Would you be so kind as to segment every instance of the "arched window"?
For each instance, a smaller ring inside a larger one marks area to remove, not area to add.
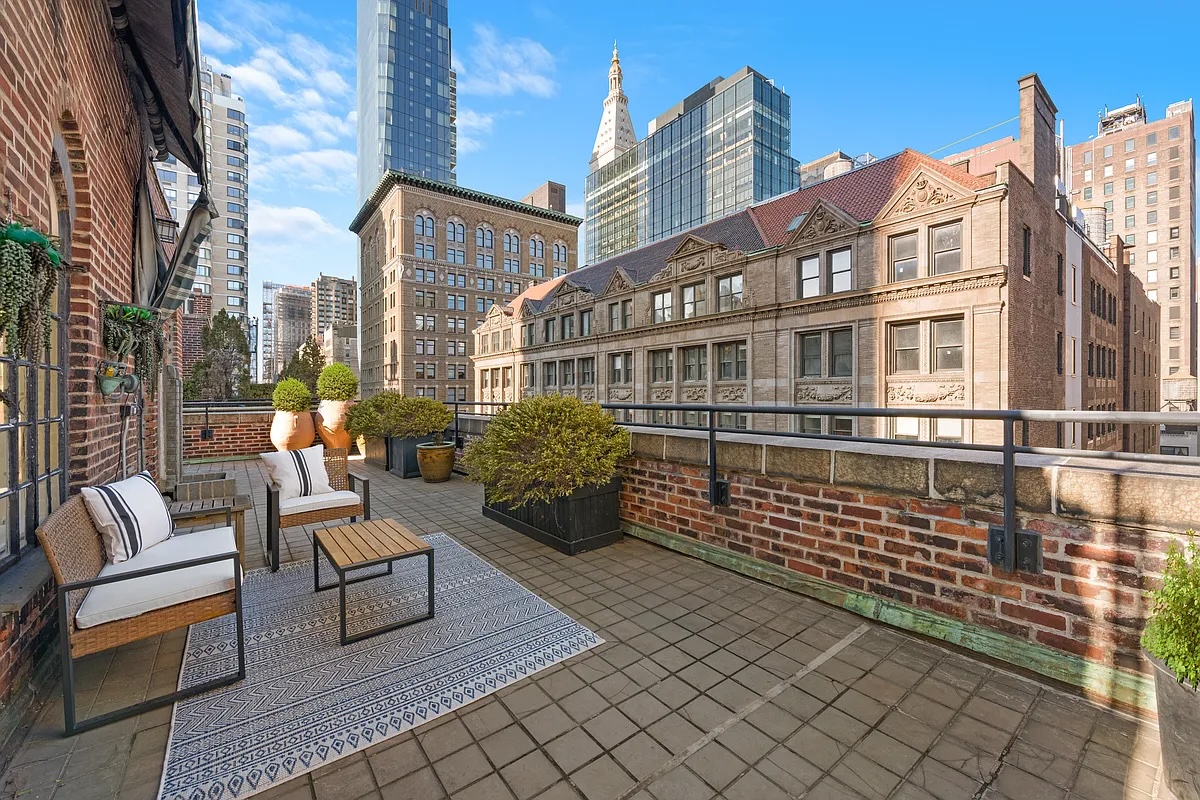
[[[433,238],[435,229],[435,223],[432,216],[427,216],[427,213],[418,212],[414,218],[414,232],[416,236],[427,237]]]
[[[493,233],[491,229],[485,226],[478,226],[476,232],[476,247],[487,249],[492,249],[494,245]]]
[[[544,258],[544,242],[539,236],[534,236],[529,239],[529,254],[531,258]]]
[[[556,262],[566,262],[568,250],[566,243],[556,242],[553,247],[553,260]]]
[[[446,238],[448,243],[465,243],[465,225],[461,222],[457,222],[453,220],[448,220],[446,224]]]

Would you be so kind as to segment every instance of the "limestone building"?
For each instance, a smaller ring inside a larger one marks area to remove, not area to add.
[[[344,364],[350,368],[357,377],[359,373],[358,342],[358,329],[356,325],[326,327],[321,339],[323,353],[327,364],[336,362]]]
[[[360,365],[362,394],[365,398],[385,389],[445,400],[466,400],[474,395],[473,346],[471,334],[494,305],[506,303],[530,288],[576,269],[579,217],[400,172],[390,172],[383,179],[350,226],[360,239]]]
[[[1036,74],[1020,80],[1020,153],[982,177],[908,149],[636,250],[529,289],[506,305],[494,307],[475,334],[476,399],[494,402],[547,392],[576,394],[587,401],[901,408],[912,414],[885,421],[824,414],[794,417],[794,430],[811,433],[970,442],[999,440],[999,425],[933,419],[925,411],[945,408],[1156,409],[1157,394],[1139,382],[1136,389],[1149,395],[1127,398],[1125,379],[1134,370],[1158,379],[1156,306],[1125,270],[1120,240],[1094,242],[1056,192],[1055,107]],[[1122,446],[1119,427],[1046,424],[1029,426],[1028,440],[1035,445],[1106,449]],[[780,417],[729,412],[717,419],[722,427],[770,430],[790,424]],[[655,411],[644,421],[690,425],[707,424],[702,413]],[[1125,332],[1136,309],[1141,358],[1127,361]],[[1153,427],[1136,429],[1138,450],[1158,451]]]
[[[320,339],[330,327],[336,326],[355,325],[358,319],[357,304],[357,281],[352,278],[342,278],[334,276],[326,276],[322,273],[311,285],[310,325],[312,334]]]

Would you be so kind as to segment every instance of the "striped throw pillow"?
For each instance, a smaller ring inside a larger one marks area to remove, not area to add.
[[[150,474],[145,471],[125,480],[101,486],[82,488],[82,495],[91,517],[102,537],[109,562],[115,564],[134,558],[139,553],[169,538],[174,533],[174,525],[162,495]]]
[[[312,447],[296,450],[264,453],[260,454],[272,482],[278,485],[280,501],[332,492],[324,462],[324,445],[317,445]]]

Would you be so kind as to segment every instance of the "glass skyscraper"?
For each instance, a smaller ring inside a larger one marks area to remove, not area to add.
[[[650,135],[589,174],[585,186],[586,261],[590,264],[719,218],[799,186],[798,163],[790,155],[790,96],[747,66],[727,79],[716,79],[653,121]]]
[[[357,39],[358,187],[359,203],[365,202],[388,170],[396,170],[449,183],[456,183],[455,77],[451,68],[451,33],[448,23],[448,0],[358,0]]]

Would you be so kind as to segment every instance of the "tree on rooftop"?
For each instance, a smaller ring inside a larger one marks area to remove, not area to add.
[[[315,396],[317,392],[317,381],[325,365],[325,359],[322,349],[315,336],[309,338],[291,358],[281,374],[281,379],[292,378],[297,379],[304,383]]]
[[[246,335],[240,323],[231,317],[223,308],[201,332],[201,358],[195,365],[191,375],[184,384],[185,397],[189,399],[228,400],[244,394],[249,384],[249,347]]]

